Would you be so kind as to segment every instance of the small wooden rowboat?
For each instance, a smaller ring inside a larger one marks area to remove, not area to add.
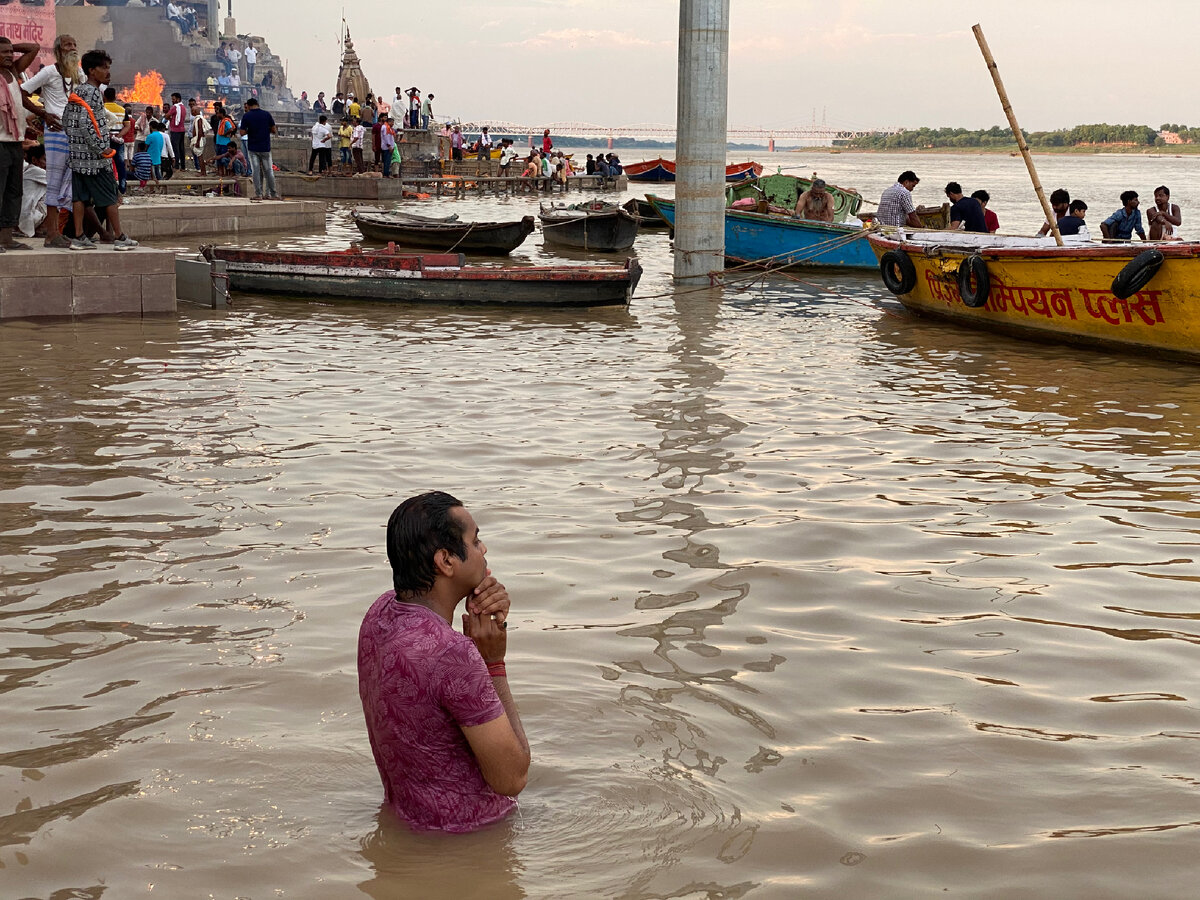
[[[623,171],[630,181],[639,182],[674,182],[676,178],[676,161],[657,158],[653,160],[623,165]],[[761,175],[764,166],[752,161],[726,165],[725,181],[732,182]]]
[[[632,198],[623,204],[622,208],[637,218],[640,229],[671,228],[671,223],[658,212],[649,200]]]
[[[200,248],[205,259],[225,261],[231,290],[368,301],[578,307],[627,304],[643,272],[636,259],[628,259],[623,266],[548,266],[508,267],[467,265],[463,254],[404,254],[395,252],[394,245],[382,252],[365,252],[356,247],[335,252],[242,249],[209,245]]]
[[[879,261],[884,284],[910,310],[976,328],[1006,333],[1014,336],[1174,357],[1200,363],[1200,243],[1168,242],[1150,244],[1071,242],[1059,248],[1052,239],[905,230],[902,234],[870,234],[868,241]]]
[[[400,213],[375,212],[355,210],[351,216],[363,236],[369,240],[383,242],[394,242],[399,245],[442,252],[506,255],[517,248],[536,227],[533,216],[526,216],[519,220],[504,222],[483,222],[441,221]]]
[[[584,250],[604,252],[616,252],[631,248],[639,231],[638,217],[613,204],[596,201],[567,206],[542,204],[539,217],[542,224],[543,238],[547,243]]]

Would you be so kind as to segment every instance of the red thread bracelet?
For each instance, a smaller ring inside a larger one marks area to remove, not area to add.
[[[487,665],[487,670],[490,677],[506,677],[506,670],[504,661],[492,663]]]

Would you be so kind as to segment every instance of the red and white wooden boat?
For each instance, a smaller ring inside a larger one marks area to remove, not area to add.
[[[676,163],[672,160],[659,158],[649,161],[627,164],[623,164],[623,171],[630,181],[655,183],[672,182],[676,181]],[[725,180],[730,183],[761,175],[763,170],[762,165],[752,161],[732,164],[726,166]]]
[[[205,259],[225,262],[231,290],[369,301],[579,307],[628,304],[643,270],[636,259],[628,258],[623,266],[530,266],[526,267],[466,265],[464,254],[405,254],[395,252],[394,244],[379,253],[355,248],[333,252],[246,249],[208,245],[200,248]]]

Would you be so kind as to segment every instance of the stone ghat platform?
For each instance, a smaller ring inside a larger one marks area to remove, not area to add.
[[[238,198],[185,196],[144,198],[136,196],[121,208],[121,221],[126,233],[138,240],[167,239],[200,235],[237,235],[252,232],[274,232],[294,230],[324,232],[326,223],[325,203],[309,201],[254,201]]]
[[[176,307],[175,253],[141,247],[134,250],[119,252],[107,247],[86,251],[75,251],[44,248],[38,238],[27,251],[9,251],[0,255],[0,319],[54,316],[58,317],[106,314],[145,314],[175,313]]]
[[[439,196],[464,196],[470,193],[512,194],[527,191],[546,192],[590,189],[609,191],[623,191],[629,185],[626,177],[605,179],[598,176],[570,176],[565,186],[544,178],[474,176],[410,177],[406,175],[403,179],[373,177],[313,176],[277,173],[276,180],[281,193],[288,197],[307,197],[342,200],[386,201],[402,199],[404,192],[418,191]]]

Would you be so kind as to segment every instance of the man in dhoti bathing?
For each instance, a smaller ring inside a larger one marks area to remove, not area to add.
[[[832,195],[827,191],[825,181],[820,178],[813,180],[811,188],[800,194],[794,210],[795,217],[808,220],[823,222],[832,222],[834,218],[834,207]]]

